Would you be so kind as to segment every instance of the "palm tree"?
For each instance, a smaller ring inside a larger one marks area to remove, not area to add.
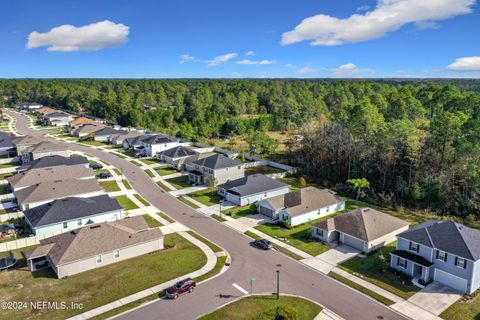
[[[358,178],[354,179],[348,179],[346,182],[354,187],[357,191],[356,201],[358,202],[359,197],[362,189],[371,187],[370,186],[370,182],[367,179],[363,178]]]

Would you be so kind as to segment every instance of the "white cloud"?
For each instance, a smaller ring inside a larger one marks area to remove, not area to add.
[[[283,33],[282,38],[282,44],[287,45],[307,40],[311,40],[311,45],[318,45],[329,46],[338,45],[346,43],[365,41],[383,36],[389,32],[395,31],[407,24],[412,23],[416,23],[422,26],[432,26],[432,22],[443,20],[459,15],[470,13],[475,0],[430,0],[426,1],[416,0],[379,0],[374,9],[363,14],[354,14],[349,17],[344,19],[321,14],[306,18],[291,31]]]
[[[480,56],[474,56],[470,57],[464,57],[456,59],[453,63],[447,66],[447,69],[455,71],[462,71],[466,72],[471,71],[480,71]]]
[[[129,27],[122,24],[121,25],[107,20],[79,27],[68,25],[63,25],[56,27],[45,33],[33,32],[29,33],[27,47],[30,48],[35,48],[44,46],[48,46],[47,51],[60,51],[67,52],[84,50],[93,51],[105,48],[116,47],[123,44],[127,41],[127,37],[129,33]]]
[[[226,54],[214,57],[212,60],[208,60],[207,63],[208,66],[217,66],[221,64],[225,63],[232,59],[236,58],[239,55],[236,53],[228,53]]]
[[[290,64],[286,64],[284,65],[288,68],[295,69],[297,66],[294,64],[288,63]]]
[[[295,73],[302,75],[312,74],[317,72],[318,71],[314,69],[309,67],[305,67],[300,69]]]
[[[340,74],[348,74],[357,73],[361,70],[354,64],[352,63],[348,63],[346,64],[340,65],[337,69],[336,67],[335,73]]]
[[[182,64],[190,62],[195,62],[199,60],[195,57],[191,55],[187,54],[184,54],[179,56],[180,59],[179,63]]]
[[[244,54],[247,56],[253,56],[257,54],[253,51],[251,50],[247,52]]]
[[[271,60],[253,60],[246,59],[235,62],[238,64],[245,65],[268,65],[273,64],[277,61]]]
[[[375,71],[371,69],[365,68],[360,68],[356,65],[352,62],[341,65],[333,70],[333,76],[336,77],[362,77],[370,75],[375,73]]]

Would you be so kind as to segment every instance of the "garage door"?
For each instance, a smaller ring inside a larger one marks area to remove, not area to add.
[[[344,233],[343,242],[344,244],[352,247],[359,250],[363,251],[363,247],[364,243],[363,241],[349,236],[345,234]]]
[[[448,273],[438,269],[435,269],[434,280],[453,288],[463,292],[467,292],[467,280],[461,278]]]

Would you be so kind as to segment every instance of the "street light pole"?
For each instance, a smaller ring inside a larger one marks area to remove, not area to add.
[[[279,279],[280,281],[279,277],[280,271],[278,270],[276,270],[277,278],[277,300],[279,300],[279,294],[280,294],[279,292],[280,286]]]
[[[220,200],[220,209],[219,214],[220,212],[220,219],[222,219],[222,206],[223,200],[224,199]]]

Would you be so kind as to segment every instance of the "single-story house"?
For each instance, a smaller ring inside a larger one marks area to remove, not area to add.
[[[281,195],[290,192],[290,186],[287,184],[277,180],[273,179],[262,174],[254,174],[248,176],[226,182],[226,183],[218,185],[218,194],[225,198],[228,201],[241,206],[247,205],[269,198]]]
[[[16,155],[20,156],[24,150],[30,147],[38,144],[45,141],[41,139],[36,137],[30,136],[26,135],[28,136],[22,136],[16,137],[13,141],[14,147],[15,145]]]
[[[69,166],[74,167],[78,166],[88,168],[89,166],[89,162],[87,158],[83,156],[77,155],[73,155],[69,157],[65,157],[57,155],[50,156],[46,156],[36,160],[34,160],[25,165],[20,166],[17,170],[17,172],[22,172],[33,169],[49,168],[53,167],[62,166]]]
[[[140,149],[144,148],[142,141],[149,138],[149,137],[153,135],[149,134],[144,134],[142,135],[128,138],[124,139],[123,144],[123,148],[126,149]]]
[[[13,192],[20,210],[25,210],[59,199],[70,197],[81,197],[85,198],[97,196],[105,193],[98,185],[95,179],[65,179],[59,180],[39,183]]]
[[[480,231],[451,221],[437,220],[429,220],[397,235],[397,243],[396,250],[391,251],[390,267],[404,273],[423,283],[427,283],[433,280],[464,293],[471,294],[480,288]]]
[[[220,154],[214,154],[214,155],[194,161],[187,165],[186,168],[189,174],[189,181],[198,185],[206,184],[211,176],[214,179],[215,185],[222,184],[230,180],[234,180],[245,176],[244,164]]]
[[[68,157],[70,154],[69,150],[67,146],[62,144],[54,143],[47,141],[43,141],[39,143],[31,146],[23,150],[21,154],[21,158],[22,164],[27,164],[32,161],[48,156],[58,155],[59,156]]]
[[[26,258],[31,271],[47,266],[52,268],[58,278],[62,278],[118,262],[163,249],[163,234],[159,228],[150,229],[142,216],[136,216],[124,220],[90,225],[51,237],[40,241],[40,246],[24,252]]]
[[[85,124],[74,128],[70,131],[70,135],[76,137],[83,138],[88,136],[91,135],[95,135],[93,134],[105,128],[106,127],[102,124],[97,123],[93,123],[91,124]]]
[[[182,159],[198,154],[199,153],[189,148],[187,148],[183,146],[177,146],[160,152],[156,154],[156,157],[161,161],[172,165],[176,162]]]
[[[337,242],[350,246],[364,253],[373,251],[395,241],[398,234],[407,230],[410,223],[370,208],[359,208],[313,224],[312,227],[312,237],[328,243]]]
[[[205,153],[197,153],[193,155],[173,161],[172,165],[175,169],[180,171],[187,170],[189,170],[186,168],[191,168],[192,171],[193,167],[192,163],[198,160],[200,160],[211,156],[215,154],[216,153],[207,152],[203,152]]]
[[[69,125],[69,122],[72,121],[73,117],[72,115],[64,112],[58,111],[50,113],[49,113],[43,116],[42,118],[42,122],[49,125],[54,126],[65,126]]]
[[[95,132],[93,140],[96,141],[107,142],[110,136],[116,134],[123,133],[123,131],[121,130],[114,129],[110,127],[104,127],[104,128],[100,130]]]
[[[142,151],[146,156],[150,157],[154,157],[157,153],[174,147],[179,145],[179,139],[177,138],[159,134],[151,135],[145,139],[141,139],[140,142],[143,147]]]
[[[108,140],[109,142],[110,143],[114,145],[123,145],[125,139],[132,138],[144,135],[142,132],[138,131],[124,131],[121,133],[115,134],[110,136]]]
[[[36,110],[35,109],[35,114],[36,113],[42,116],[46,115],[50,113],[57,112],[57,110],[49,107],[44,107],[40,108]]]
[[[121,220],[124,218],[123,209],[116,200],[111,198],[107,194],[87,198],[71,197],[56,200],[24,211],[25,220],[35,235],[49,235],[60,232],[67,231],[91,224]]]
[[[339,197],[332,191],[328,189],[320,189],[313,187],[307,187],[302,189],[259,201],[257,205],[257,211],[275,220],[294,226],[309,222],[345,209],[345,200]]]
[[[53,167],[49,167],[37,168],[18,173],[6,179],[9,185],[14,192],[36,184],[68,178],[71,179],[80,179],[82,180],[95,178],[95,173],[91,168],[82,166],[57,166]]]
[[[72,128],[77,128],[83,125],[90,124],[94,124],[97,122],[94,120],[86,117],[80,116],[79,116],[69,122],[69,126]]]
[[[15,106],[20,110],[28,110],[30,111],[39,109],[43,107],[43,105],[39,103],[24,102]]]
[[[16,155],[16,151],[15,147],[14,142],[19,137],[8,135],[10,134],[3,134],[3,132],[0,136],[0,155],[4,156],[5,155],[11,157],[15,156]]]

